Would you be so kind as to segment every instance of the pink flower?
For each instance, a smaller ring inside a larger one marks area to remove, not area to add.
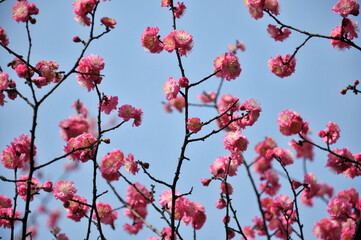
[[[233,132],[234,131],[227,132],[223,139],[224,143],[225,149],[229,150],[233,153],[236,153],[246,151],[248,144],[249,143],[246,137],[241,135],[243,134],[238,130]]]
[[[234,159],[230,156],[222,156],[224,157],[220,157],[216,158],[215,162],[209,167],[211,174],[217,177],[224,178],[227,171],[228,169],[228,175],[231,176],[235,176],[239,166],[242,164],[243,160],[243,155],[239,158],[234,158]],[[205,179],[208,180],[209,182],[209,179]]]
[[[19,161],[19,159],[15,151],[11,146],[7,146],[7,148],[2,152],[1,157],[2,163],[4,166],[5,167],[9,169],[16,169],[14,168],[18,167]]]
[[[32,71],[30,68],[28,73],[28,69],[25,64],[19,64],[15,69],[16,72],[19,78],[22,78],[27,79],[25,78],[32,77],[34,73],[33,69]],[[30,72],[30,76],[29,76],[29,72]]]
[[[59,180],[55,185],[53,191],[53,192],[55,199],[58,199],[64,202],[66,202],[73,198],[77,190],[74,186],[74,182],[70,182],[62,180]]]
[[[161,0],[161,7],[169,7],[170,5],[170,1],[172,0]]]
[[[118,149],[114,150],[106,155],[104,155],[101,161],[100,172],[101,170],[102,175],[107,181],[111,181],[118,180],[119,176],[118,172],[121,166],[125,164],[123,152]]]
[[[187,125],[187,129],[195,133],[196,133],[201,130],[202,126],[202,124],[199,118],[192,118],[188,119]]]
[[[171,100],[177,97],[178,91],[179,93],[180,88],[177,84],[177,82],[173,79],[175,78],[169,77],[167,82],[164,83],[163,91],[166,96],[167,101],[168,100]]]
[[[76,15],[75,20],[76,21],[80,24],[84,26],[90,26],[91,22],[89,16],[88,18],[87,14],[92,12],[97,2],[96,0],[77,0],[72,4],[73,6],[74,14]]]
[[[339,0],[332,9],[334,12],[339,14],[343,17],[345,17],[350,14],[357,16],[358,16],[359,12],[359,5],[356,0]]]
[[[141,45],[152,53],[160,53],[163,49],[163,45],[159,40],[157,35],[159,31],[158,27],[150,27],[148,26],[141,36]]]
[[[255,238],[255,233],[251,226],[244,226],[242,229],[243,233],[246,235],[248,240],[254,240]],[[244,240],[244,238],[241,239]]]
[[[180,87],[184,88],[188,87],[189,83],[189,80],[185,77],[181,77],[180,79],[179,77],[178,83]]]
[[[249,8],[249,12],[252,18],[258,20],[258,19],[263,17],[264,3],[264,1],[260,0],[246,0],[244,2],[247,8]]]
[[[227,183],[227,191],[226,190],[226,186],[224,182],[222,180],[220,188],[222,193],[222,194],[226,194],[226,192],[229,194],[227,195],[232,195],[233,191],[233,188],[230,183]]]
[[[52,210],[51,211],[48,216],[46,222],[47,222],[47,226],[51,229],[52,229],[56,226],[59,219],[61,215],[61,213],[59,209],[56,208]]]
[[[107,97],[109,96],[104,96],[102,100],[101,111],[102,113],[104,110],[104,113],[109,115],[112,110],[116,110],[117,108],[118,101],[118,97],[116,96],[112,97],[114,96]]]
[[[297,112],[289,110],[283,110],[279,115],[277,119],[277,124],[278,122],[280,132],[285,136],[289,136],[295,134],[302,132],[300,131],[305,131],[304,126],[303,120],[300,115]]]
[[[2,90],[6,90],[8,88],[9,84],[8,74],[4,72],[0,72],[0,91]]]
[[[124,121],[128,121],[132,118],[134,118],[136,110],[135,109],[135,108],[130,105],[122,105],[118,110],[118,116],[122,118],[123,118]]]
[[[11,208],[12,206],[11,199],[9,197],[5,196],[4,197],[1,193],[0,195],[0,209],[3,208]]]
[[[179,17],[183,16],[184,12],[186,9],[186,7],[183,2],[179,3],[181,2],[178,2],[176,7],[174,9],[174,16],[177,18],[181,18]]]
[[[277,193],[281,186],[279,183],[279,178],[277,172],[276,172],[271,169],[270,169],[266,171],[265,171],[263,176],[259,179],[264,180],[266,180],[266,182],[259,185],[259,189],[262,191],[265,191],[265,193],[271,196],[273,196]]]
[[[87,133],[89,130],[90,126],[87,120],[82,116],[76,114],[71,116],[67,119],[63,120],[59,123],[59,127],[61,128],[60,133],[61,136],[64,141],[68,141],[72,138],[74,138],[82,134],[83,133]]]
[[[14,216],[14,218],[20,218],[20,214],[17,210],[13,215],[13,209],[11,208],[0,208],[0,217],[7,217],[15,215]],[[0,226],[1,226],[5,228],[11,228],[12,224],[11,224],[10,220],[4,219],[0,219]],[[18,221],[16,220],[13,222],[15,223]]]
[[[35,68],[39,71],[40,75],[46,79],[46,80],[45,84],[37,84],[37,87],[41,88],[41,86],[44,86],[52,82],[56,83],[60,81],[62,78],[61,74],[57,73],[56,71],[58,70],[59,66],[56,61],[52,61],[46,62],[45,60],[41,60],[36,66]]]
[[[226,207],[226,201],[222,198],[218,200],[217,200],[216,204],[216,208],[218,209],[222,209]]]
[[[102,78],[100,75],[100,71],[104,69],[105,62],[102,58],[97,55],[90,54],[90,55],[83,58],[80,61],[77,68],[77,80],[80,86],[87,89],[89,91],[95,88],[95,84],[100,84],[102,80]]]
[[[346,40],[351,40],[358,37],[358,35],[356,32],[358,25],[357,23],[353,23],[352,19],[344,18],[341,23],[340,26],[334,28],[331,32],[330,36],[333,37],[338,38],[342,38],[342,37]],[[335,47],[340,50],[344,50],[345,48],[349,49],[350,45],[349,44],[336,39],[330,39],[330,42],[334,49]],[[342,31],[342,27],[343,25],[343,30],[344,36],[341,36]]]
[[[62,233],[58,235],[56,240],[69,240],[69,239],[66,235],[65,233]]]
[[[25,22],[29,20],[29,9],[30,3],[27,1],[16,1],[16,3],[13,7],[12,5],[12,15],[13,13],[12,19],[13,19],[18,22]]]
[[[274,25],[269,24],[268,27],[267,31],[270,35],[275,41],[279,41],[283,42],[286,38],[288,38],[291,33],[291,31],[287,28],[283,28],[282,30],[278,28]]]
[[[90,134],[86,133],[84,133],[74,138],[72,138],[68,141],[67,145],[63,148],[65,153],[69,153],[76,149],[80,148],[84,148],[82,150],[78,150],[68,155],[67,158],[77,161],[86,162],[93,157],[93,147],[89,147],[96,143],[96,138]]]
[[[66,217],[71,219],[75,221],[75,222],[79,222],[87,213],[89,209],[89,208],[86,204],[88,204],[86,199],[82,197],[75,195],[74,196],[72,199],[78,201],[78,202],[73,201],[69,201],[69,205],[67,208],[67,210],[69,210],[66,216]],[[84,204],[81,203],[86,203]]]
[[[171,52],[177,48],[179,53],[181,57],[182,56],[186,55],[192,49],[193,45],[193,37],[188,33],[182,30],[175,30],[168,35],[167,34],[163,40],[164,44],[164,47],[166,51]]]
[[[20,138],[15,138],[13,142],[12,141],[11,146],[7,146],[7,148],[2,152],[1,156],[2,164],[7,168],[11,169],[15,169],[15,167],[22,168],[24,163],[29,161],[30,159],[30,148],[31,140],[29,136],[24,134],[19,137]],[[33,152],[34,157],[36,154],[36,146],[34,145]]]
[[[98,201],[96,205],[97,210],[99,217],[101,223],[109,225],[113,225],[115,219],[117,219],[118,212],[112,210],[112,208],[109,204]],[[93,219],[97,219],[97,216],[95,212],[93,214]]]
[[[293,158],[293,156],[290,150],[286,150],[282,148],[275,148],[271,150],[267,150],[266,157],[266,158],[270,158],[269,159],[273,157],[277,158],[283,166],[289,165],[294,163]]]
[[[134,157],[133,154],[129,153],[127,157],[125,159],[125,167],[128,172],[134,175],[139,172],[138,164],[134,161]]]
[[[185,106],[185,100],[183,96],[179,96],[171,100],[168,103],[164,104],[168,107],[166,108],[171,110],[171,106],[172,107],[176,108],[179,112],[183,112],[182,111]]]
[[[306,199],[310,199],[317,195],[321,187],[320,186],[317,182],[317,179],[313,173],[312,172],[310,173],[306,173],[304,177],[304,183],[308,185],[307,186],[305,189],[305,193],[304,195]]]
[[[347,200],[340,198],[336,197],[332,199],[328,204],[327,210],[330,215],[332,220],[340,221],[342,222],[346,221],[351,214],[352,206]]]
[[[242,111],[247,111],[248,113],[249,114],[245,117],[237,121],[239,122],[240,120],[240,126],[241,128],[245,128],[247,126],[252,126],[258,119],[262,110],[259,103],[256,100],[252,99],[248,99],[238,108]]]
[[[224,53],[226,54],[222,54],[215,59],[214,62],[214,72],[219,71],[220,71],[218,76],[220,76],[225,79],[229,81],[229,80],[237,78],[240,74],[242,70],[238,61],[237,57],[232,53]]]
[[[338,174],[342,173],[348,169],[352,166],[352,163],[336,156],[330,153],[329,152],[326,167],[329,167],[332,171],[337,173]],[[351,160],[354,160],[353,154],[346,148],[340,149],[336,148],[336,149],[331,150],[335,153],[341,156]]]
[[[102,19],[101,17],[101,23],[107,27],[110,28],[112,28],[113,30],[114,26],[115,24],[116,26],[116,22],[114,18],[103,17]]]
[[[300,144],[294,140],[291,140],[288,145],[296,151],[296,157],[299,158],[310,159],[308,160],[313,161],[314,152],[313,151],[313,145],[307,142],[303,142]]]
[[[9,40],[6,32],[0,25],[0,44],[6,47],[9,44]]]
[[[49,180],[47,180],[41,187],[44,191],[48,192],[52,192],[53,190],[53,183]]]
[[[134,120],[132,125],[133,127],[135,126],[137,127],[141,125],[142,120],[143,112],[141,108],[137,108],[135,111]]]
[[[279,15],[279,7],[278,0],[265,0],[264,3],[264,8],[270,10],[270,12],[274,14],[275,15]]]
[[[337,124],[330,122],[326,125],[327,129],[319,131],[318,136],[322,138],[322,141],[328,144],[334,144],[339,139],[340,135],[340,129]]]
[[[26,181],[20,181],[15,184],[17,185],[19,194],[24,201],[26,201],[27,195],[27,189],[28,185]],[[31,193],[30,200],[31,201],[33,201],[33,196],[37,193],[39,192],[38,180],[34,177],[33,176],[30,184],[31,186],[30,195]],[[20,176],[19,180],[27,180],[29,176],[27,175],[24,175]]]
[[[282,58],[280,55],[275,56],[277,57],[275,58],[270,58],[269,62],[268,60],[268,65],[272,73],[273,73],[277,76],[281,77],[281,78],[290,76],[291,74],[295,72],[296,59],[293,56],[291,60],[291,55],[287,54]]]

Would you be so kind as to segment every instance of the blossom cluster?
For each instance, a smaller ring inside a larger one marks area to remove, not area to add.
[[[333,48],[337,48],[340,50],[349,49],[350,45],[346,42],[348,42],[358,37],[358,34],[355,32],[358,31],[358,22],[354,23],[351,18],[344,18],[341,23],[340,26],[335,27],[331,32],[330,36],[336,38],[338,38],[336,39],[330,39],[330,42],[333,47]],[[344,41],[339,40],[338,39],[344,39],[342,40]]]
[[[360,168],[361,164],[361,153],[357,153],[354,156],[346,146],[345,148],[341,149],[336,148],[332,150],[333,151],[328,154],[328,158],[326,166],[330,168],[330,170],[338,174],[344,173],[347,177],[352,178],[356,177],[357,176],[361,176],[361,172]]]
[[[118,213],[117,211],[113,211],[112,207],[109,204],[98,201],[96,205],[97,210],[99,218],[101,223],[108,225],[113,225],[114,222],[117,218]],[[93,219],[97,219],[97,216],[95,212],[93,214]]]
[[[36,78],[32,79],[32,80],[38,88],[40,88],[47,85],[51,82],[57,83],[58,82],[62,79],[62,75],[56,72],[56,71],[59,67],[59,66],[56,61],[50,61],[48,62],[44,60],[41,60],[35,67],[38,71],[40,75]]]
[[[284,40],[288,38],[291,33],[291,31],[287,28],[280,29],[278,28],[274,25],[269,24],[267,30],[267,31],[270,35],[275,41],[279,41],[283,42]]]
[[[92,12],[97,2],[96,0],[77,0],[73,3],[73,8],[75,16],[76,15],[74,19],[80,24],[84,26],[90,26],[91,22],[90,18],[87,15],[87,14]]]
[[[8,145],[6,149],[2,151],[1,157],[2,163],[6,168],[11,169],[19,168],[23,168],[25,164],[26,163],[30,160],[30,156],[31,140],[29,135],[23,134],[17,138],[15,138],[13,142],[11,142],[10,146]],[[33,149],[33,156],[37,155],[36,154],[36,147],[34,144]]]
[[[358,192],[354,188],[350,188],[350,189],[339,192],[337,196],[331,199],[328,204],[327,210],[330,216],[331,217],[324,218],[314,224],[313,232],[317,239],[352,239],[354,235],[356,227],[356,221],[353,219],[358,219],[360,216],[361,200],[358,195]]]
[[[32,18],[31,15],[37,15],[39,12],[39,10],[34,3],[31,4],[27,1],[17,0],[15,4],[12,8],[12,19],[13,19],[18,22],[27,22],[29,19],[31,23],[35,23],[36,22],[35,19]]]
[[[218,56],[214,61],[214,72],[218,72],[217,76],[224,78],[229,81],[229,80],[237,78],[240,74],[242,70],[238,61],[238,58],[232,53],[226,53]]]
[[[105,63],[103,59],[97,55],[90,54],[90,55],[83,58],[80,61],[77,68],[77,80],[80,86],[87,89],[89,91],[95,88],[95,84],[100,84],[102,80],[102,78],[100,75],[100,71],[104,69],[104,67]]]
[[[8,218],[13,217],[13,212],[11,200],[10,198],[1,194],[0,195],[0,227],[7,228],[11,228],[11,224],[10,220],[6,219],[5,220],[6,216]],[[20,214],[17,210],[14,215],[14,218],[19,218],[20,216]],[[5,218],[1,218],[1,217],[5,217]],[[13,222],[16,223],[16,221]]]
[[[279,13],[279,7],[278,0],[245,0],[244,2],[247,8],[249,8],[249,12],[252,18],[256,19],[256,20],[263,17],[263,11],[269,11],[275,15],[278,15]]]
[[[6,47],[9,43],[9,40],[6,32],[0,25],[0,43],[1,45]]]
[[[183,196],[180,196],[179,192],[176,191],[177,198],[175,202],[175,220],[182,220],[186,227],[190,222],[193,228],[197,230],[201,229],[204,224],[206,220],[205,210],[202,204],[198,202],[192,202],[188,199]],[[172,191],[164,190],[159,197],[159,202],[162,207],[171,211],[172,209]]]
[[[92,135],[88,133],[82,133],[76,137],[70,138],[67,143],[67,145],[63,147],[64,152],[68,154],[66,157],[75,161],[87,162],[89,160],[93,157],[93,150],[95,146],[96,142],[96,138]]]
[[[268,62],[268,65],[272,73],[281,78],[290,76],[291,74],[295,72],[296,61],[295,57],[288,54],[286,54],[283,58],[279,55],[276,56],[276,58],[272,58],[272,56]]]

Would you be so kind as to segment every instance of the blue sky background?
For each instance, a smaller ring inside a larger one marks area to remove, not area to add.
[[[311,39],[296,55],[296,72],[289,77],[281,79],[271,73],[267,65],[268,58],[292,53],[306,37],[294,32],[284,43],[276,42],[267,35],[267,25],[276,23],[267,16],[257,21],[251,18],[242,1],[233,0],[223,1],[205,1],[184,1],[187,8],[185,15],[177,22],[177,29],[191,33],[195,42],[192,52],[182,59],[186,75],[193,83],[212,73],[214,58],[227,51],[227,44],[240,40],[246,44],[246,51],[237,54],[243,70],[240,77],[223,85],[222,94],[229,93],[240,98],[241,104],[250,97],[260,102],[262,109],[261,116],[254,126],[246,129],[243,133],[249,139],[250,145],[244,155],[247,161],[251,162],[255,156],[254,146],[266,136],[272,136],[280,147],[288,148],[288,142],[293,138],[280,135],[276,120],[281,110],[290,109],[300,113],[304,120],[309,121],[313,139],[316,143],[323,144],[317,134],[330,121],[337,123],[341,129],[341,138],[333,147],[342,148],[347,146],[354,155],[361,150],[360,98],[352,94],[340,95],[340,90],[360,77],[360,52],[355,49],[340,51],[333,49],[328,39]],[[117,24],[114,30],[90,46],[85,55],[97,54],[105,60],[104,78],[99,89],[107,95],[119,97],[119,104],[129,104],[143,109],[144,116],[142,125],[138,128],[131,127],[131,123],[124,124],[121,128],[105,135],[111,139],[111,145],[101,145],[99,157],[114,149],[121,149],[125,154],[133,153],[136,159],[150,163],[150,171],[155,177],[172,182],[184,134],[183,116],[177,112],[170,114],[164,112],[161,102],[166,100],[162,91],[163,83],[170,77],[177,79],[181,76],[175,53],[149,54],[140,46],[140,37],[147,26],[157,26],[162,37],[172,31],[171,12],[165,8],[160,8],[161,0],[144,1],[114,1],[100,2],[96,16],[95,34],[104,31],[99,19],[104,16],[116,18]],[[58,70],[69,71],[82,50],[82,45],[73,43],[72,39],[75,34],[87,40],[89,28],[83,27],[73,20],[72,1],[39,0],[34,2],[39,8],[36,24],[30,26],[33,43],[31,62],[34,66],[41,60],[56,60],[60,66]],[[192,201],[199,201],[205,206],[207,218],[205,225],[197,234],[198,239],[224,239],[224,227],[222,221],[225,211],[215,209],[215,203],[219,197],[218,182],[213,183],[207,189],[201,185],[200,179],[210,177],[209,167],[217,157],[229,154],[224,148],[222,139],[225,132],[201,142],[188,145],[186,156],[192,160],[184,163],[178,186],[179,192],[187,192],[193,187],[193,194],[188,198]],[[59,133],[58,123],[76,112],[70,106],[79,98],[88,108],[91,117],[96,115],[97,98],[95,92],[88,92],[77,85],[76,76],[72,74],[40,108],[36,141],[38,163],[44,163],[62,154],[64,144]],[[331,10],[337,1],[290,1],[280,1],[281,7],[279,19],[286,24],[314,33],[329,35],[332,29],[340,24],[342,18]],[[6,104],[0,110],[0,150],[4,149],[15,138],[24,133],[30,134],[32,110],[19,98]],[[232,197],[241,225],[251,225],[251,219],[260,216],[250,182],[242,165],[236,176],[229,179],[235,189]],[[0,4],[0,25],[7,31],[10,41],[9,48],[26,57],[27,43],[25,24],[11,20],[11,7],[15,1],[8,0]],[[349,180],[343,175],[335,175],[325,168],[327,153],[316,150],[314,162],[308,165],[308,171],[314,172],[319,181],[334,186],[335,192],[353,187],[360,191],[360,179]],[[326,204],[317,198],[313,208],[301,207],[301,219],[305,227],[306,239],[313,239],[312,229],[314,222],[327,216]],[[61,209],[63,218],[58,224],[71,240],[84,238],[87,224],[85,219],[76,224],[67,218],[61,202],[51,197],[50,206]],[[92,194],[91,179],[92,164],[88,162],[82,165],[78,172],[70,173],[68,180],[74,181],[78,190],[77,194],[90,200]],[[143,239],[154,234],[145,227],[135,238],[122,231],[122,224],[132,222],[120,211],[113,230],[108,226],[104,226],[105,236],[111,239]],[[5,65],[14,59],[4,49],[0,49],[0,65],[17,84],[19,91],[30,98],[30,91],[14,71]],[[196,103],[198,94],[204,91],[216,91],[219,82],[219,78],[213,78],[191,90],[190,102]],[[44,169],[42,183],[48,178],[57,183],[66,158]],[[216,112],[208,108],[190,108],[190,117],[197,116],[204,122],[215,116]],[[289,167],[290,174],[298,179],[303,180],[302,160],[296,159],[294,165]],[[148,206],[148,220],[160,230],[165,226],[157,214]],[[141,173],[134,177],[125,173],[133,181],[137,181],[150,188],[151,181]],[[108,193],[99,200],[110,203],[114,208],[122,206],[112,194]],[[0,182],[0,194],[13,194],[13,184]],[[39,232],[38,239],[52,239],[50,232],[43,226]],[[113,184],[124,197],[128,185],[121,181]],[[192,228],[181,226],[185,240],[192,237]],[[33,212],[47,193],[42,192],[32,204]],[[108,189],[105,181],[99,177],[98,184],[99,193]],[[211,124],[196,135],[202,136],[217,127]],[[37,96],[45,94],[51,87],[36,89]],[[3,167],[0,174],[11,178],[13,173]],[[0,236],[7,240],[8,230],[0,229]],[[285,185],[278,194],[289,194],[289,187]],[[155,197],[160,195],[164,189],[157,185]],[[116,117],[114,112],[110,117],[104,116],[104,123]],[[40,227],[45,222],[42,215],[37,218]],[[92,228],[92,239],[96,238],[96,229]],[[354,21],[360,21],[360,16],[353,17]],[[21,207],[24,200],[18,199]],[[361,45],[357,38],[355,43]]]

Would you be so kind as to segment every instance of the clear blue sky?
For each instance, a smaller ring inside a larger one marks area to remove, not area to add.
[[[339,95],[340,90],[360,77],[360,52],[354,49],[340,51],[333,49],[327,39],[312,39],[296,55],[296,72],[289,77],[281,79],[272,74],[267,65],[268,58],[292,53],[306,38],[294,32],[284,43],[276,42],[267,35],[267,24],[276,24],[267,16],[257,21],[251,18],[242,1],[235,0],[221,1],[211,0],[205,1],[185,1],[187,11],[177,24],[178,29],[191,33],[194,38],[194,47],[189,56],[182,58],[186,74],[191,82],[195,82],[212,73],[214,58],[227,51],[227,44],[240,40],[246,44],[246,51],[237,54],[243,70],[239,78],[223,85],[222,94],[229,93],[240,98],[241,103],[251,97],[261,103],[262,111],[258,123],[242,132],[251,141],[244,158],[249,162],[255,157],[254,146],[266,136],[272,136],[280,147],[288,148],[291,137],[284,137],[279,133],[276,120],[279,112],[289,108],[300,113],[304,120],[309,121],[313,140],[321,144],[317,134],[330,121],[337,123],[341,129],[341,138],[334,147],[342,148],[347,146],[354,155],[361,150],[360,98],[350,93],[345,96]],[[98,54],[105,60],[104,78],[99,90],[110,96],[118,96],[120,104],[129,104],[143,109],[144,117],[142,125],[133,129],[129,123],[105,136],[111,138],[111,145],[101,145],[100,156],[114,149],[121,149],[125,154],[133,153],[136,159],[151,163],[150,172],[160,179],[170,182],[173,177],[183,138],[183,116],[176,112],[169,114],[164,112],[161,102],[166,100],[162,90],[163,84],[169,77],[180,78],[180,74],[175,53],[149,54],[140,46],[140,37],[147,26],[159,26],[159,34],[163,37],[172,31],[170,11],[160,7],[161,0],[125,1],[114,0],[99,4],[95,32],[100,33],[104,27],[100,25],[100,18],[104,16],[116,18],[116,28],[90,46],[85,55]],[[75,34],[86,40],[89,28],[81,26],[73,20],[72,1],[39,0],[34,2],[39,8],[36,24],[30,26],[33,45],[31,60],[33,66],[42,59],[58,61],[61,71],[69,71],[80,53],[82,45],[71,42]],[[202,143],[191,144],[186,154],[192,161],[185,162],[178,186],[180,192],[187,192],[193,187],[193,194],[189,197],[191,201],[199,201],[206,207],[207,221],[197,235],[199,239],[224,239],[224,229],[222,219],[226,212],[215,209],[215,203],[219,197],[218,182],[205,189],[199,180],[210,176],[209,167],[217,157],[229,154],[224,148],[221,133]],[[88,92],[80,87],[74,75],[67,79],[40,108],[36,142],[38,148],[37,161],[43,163],[62,154],[64,142],[60,138],[58,123],[76,112],[70,107],[77,98],[87,105],[91,116],[96,116],[96,92]],[[342,18],[330,10],[337,1],[288,1],[282,0],[279,19],[289,25],[314,33],[329,35],[332,29],[340,24]],[[0,110],[0,147],[1,151],[16,137],[31,130],[32,110],[20,99],[6,103]],[[233,200],[242,226],[249,225],[254,216],[260,216],[249,180],[242,165],[237,176],[230,180],[235,190]],[[9,48],[26,57],[27,45],[25,24],[11,20],[11,7],[15,2],[8,0],[0,4],[0,24],[8,33],[10,42]],[[336,192],[353,187],[360,191],[360,179],[351,180],[335,175],[325,168],[327,154],[316,150],[314,162],[308,165],[309,172],[314,172],[319,181],[333,185]],[[301,218],[305,226],[306,239],[314,239],[311,231],[314,222],[327,216],[326,204],[316,199],[313,209],[302,207]],[[52,198],[50,205],[61,209],[63,214],[59,226],[70,239],[82,239],[85,235],[86,219],[77,224],[66,218],[61,202]],[[79,195],[91,199],[90,171],[92,167],[89,161],[77,172],[70,175],[68,179],[74,181]],[[124,223],[129,222],[120,211],[113,230],[108,226],[104,226],[105,234],[109,239],[143,239],[154,234],[145,227],[139,235],[132,237],[121,230]],[[16,83],[22,93],[30,98],[30,93],[23,81],[17,77],[14,71],[6,66],[13,58],[4,49],[0,49],[0,65]],[[205,83],[191,90],[190,101],[196,103],[198,94],[203,91],[215,91],[220,79],[212,78]],[[61,174],[65,159],[45,169],[43,181],[50,179],[55,182]],[[216,115],[215,110],[204,108],[190,108],[190,116],[197,116],[204,122]],[[293,177],[303,180],[302,161],[296,160],[294,166],[288,167]],[[159,229],[165,227],[158,214],[149,208],[148,220]],[[122,206],[109,192],[100,199],[111,204],[114,208]],[[13,194],[13,184],[0,182],[0,194]],[[141,172],[137,177],[129,176],[131,180],[140,182],[148,187],[152,184]],[[115,184],[119,192],[125,197],[127,186],[123,181]],[[43,226],[38,239],[51,239],[50,233]],[[191,227],[181,227],[186,240],[192,237]],[[103,179],[99,178],[99,193],[108,189]],[[213,124],[197,134],[201,136],[216,128]],[[12,177],[11,170],[1,168],[1,175]],[[0,237],[7,238],[9,230],[0,229]],[[289,193],[289,186],[284,186],[278,194]],[[36,92],[40,96],[51,88],[46,87]],[[164,190],[161,186],[156,186],[156,197]],[[31,203],[34,208],[40,203],[38,199]],[[39,225],[44,223],[43,217],[38,217]],[[361,21],[359,17],[353,17],[354,21]],[[47,195],[42,192],[39,199]],[[361,45],[357,38],[356,43]]]

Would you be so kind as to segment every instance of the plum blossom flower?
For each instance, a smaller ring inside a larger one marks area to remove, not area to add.
[[[69,153],[76,149],[80,148],[84,148],[82,150],[78,150],[68,155],[67,158],[71,159],[75,161],[87,162],[89,159],[93,157],[93,147],[90,147],[96,143],[96,138],[90,134],[88,133],[84,133],[74,138],[69,139],[69,140],[67,144],[63,149],[65,153]]]
[[[92,12],[97,2],[97,0],[77,0],[72,4],[73,6],[74,14],[76,15],[74,19],[76,21],[80,24],[84,26],[90,26],[91,22],[90,18],[87,15],[87,14]]]
[[[296,152],[296,157],[299,158],[310,159],[308,160],[313,161],[314,154],[313,149],[313,145],[307,142],[303,142],[300,144],[294,140],[293,139],[289,142],[289,146],[295,150]],[[306,139],[308,139],[307,137]]]
[[[351,214],[352,206],[346,199],[336,197],[332,199],[331,200],[328,204],[327,210],[330,215],[332,220],[340,221],[342,222],[346,221]]]
[[[320,130],[318,134],[322,139],[322,141],[327,143],[328,144],[334,144],[339,139],[340,135],[340,131],[341,131],[338,125],[332,122],[330,122],[326,125],[327,129],[323,130]]]
[[[246,137],[241,135],[243,134],[238,130],[233,132],[234,131],[227,132],[223,139],[224,143],[225,149],[229,150],[233,153],[236,153],[246,151],[248,144],[249,143]]]
[[[67,210],[69,210],[66,216],[66,217],[71,219],[75,221],[75,222],[79,222],[87,213],[89,209],[87,201],[85,198],[77,195],[74,195],[74,196],[72,199],[77,201],[69,201],[69,205],[67,208]]]
[[[177,95],[180,89],[179,85],[177,85],[177,82],[173,79],[175,78],[169,77],[167,82],[164,83],[163,91],[166,96],[167,101],[168,100],[171,100],[177,97]]]
[[[107,27],[110,28],[114,29],[114,24],[115,26],[117,22],[116,22],[114,18],[103,17],[102,19],[101,17],[101,23]]]
[[[332,9],[334,12],[340,14],[340,16],[345,17],[350,14],[355,15],[353,16],[358,16],[359,12],[359,5],[356,0],[339,0]]]
[[[66,202],[73,198],[77,190],[74,186],[74,182],[70,181],[72,182],[61,180],[59,180],[54,186],[53,192],[55,199],[62,200],[60,201]]]
[[[37,15],[39,11],[35,4],[31,4],[27,1],[22,1],[18,0],[12,8],[12,15],[13,13],[12,19],[13,19],[18,22],[25,22],[31,19],[31,16],[29,15]]]
[[[327,162],[326,167],[329,167],[332,171],[337,173],[338,174],[342,173],[348,169],[352,166],[352,163],[348,161],[336,156],[333,154],[329,153]],[[340,149],[336,148],[331,151],[341,156],[351,160],[354,160],[354,158],[353,154],[349,151],[347,147],[346,148]]]
[[[112,110],[116,110],[117,108],[118,101],[118,97],[116,96],[112,97],[114,96],[107,97],[109,96],[104,96],[102,100],[101,111],[108,115],[109,115]]]
[[[124,121],[129,121],[130,119],[134,119],[133,126],[137,126],[137,127],[141,124],[142,120],[142,117],[143,113],[141,108],[135,108],[130,105],[125,104],[127,105],[122,105],[118,110],[118,116],[122,118],[123,118]]]
[[[308,129],[307,127],[305,122],[304,124],[302,117],[297,112],[289,110],[283,110],[279,115],[277,119],[277,124],[278,122],[280,132],[285,136],[288,136],[302,132],[306,132],[306,134]]]
[[[9,44],[9,40],[6,32],[0,25],[0,44],[6,47]]]
[[[207,93],[206,92],[202,92],[204,93],[198,95],[197,98],[199,102],[204,103],[209,103],[214,101],[216,97],[216,93],[212,91]]]
[[[102,80],[102,78],[100,75],[100,71],[104,69],[105,62],[102,58],[97,55],[90,54],[90,55],[83,58],[80,61],[77,68],[77,80],[80,86],[87,89],[89,93],[91,91],[90,90],[94,89],[95,85],[96,84],[100,84]]]
[[[358,25],[357,23],[353,23],[352,19],[346,18],[344,18],[339,26],[336,27],[332,30],[330,35],[331,37],[340,38],[344,37],[346,41],[347,40],[351,40],[358,37],[358,35],[356,32],[358,29]],[[337,48],[340,50],[344,50],[345,48],[349,49],[350,47],[351,46],[347,43],[336,39],[330,39],[330,42],[333,47],[333,48]],[[343,31],[344,35],[345,36],[341,36],[342,32]],[[343,26],[343,30],[342,29]]]
[[[77,112],[78,114],[82,114],[85,119],[87,117],[87,113],[88,111],[86,106],[79,100],[75,100],[72,106],[72,108],[74,108]]]
[[[118,212],[112,210],[112,208],[109,204],[98,201],[96,205],[97,210],[99,217],[101,223],[109,225],[113,225],[114,222],[117,218]],[[95,212],[94,212],[92,217],[94,218],[92,219],[97,219],[97,216]]]
[[[295,58],[288,54],[286,54],[283,58],[279,55],[276,56],[276,58],[270,58],[269,62],[268,60],[268,65],[272,73],[281,78],[290,76],[291,74],[295,72],[296,60]]]
[[[161,7],[169,7],[170,6],[171,0],[161,0]]]
[[[26,201],[27,196],[27,192],[28,184],[26,181],[20,181],[15,184],[17,185],[19,194],[24,201]],[[34,177],[33,176],[30,185],[31,185],[30,196],[30,201],[33,201],[33,196],[37,193],[38,193],[40,189],[38,185],[38,180]],[[24,175],[20,176],[19,180],[27,180],[29,176],[27,175]]]
[[[64,141],[68,141],[72,138],[76,137],[82,134],[83,133],[87,133],[89,130],[90,126],[88,122],[83,116],[75,114],[77,115],[71,115],[68,119],[62,120],[59,124],[60,129],[61,127],[60,134],[61,136]]]
[[[103,156],[101,161],[100,170],[102,174],[102,177],[106,179],[107,181],[111,181],[118,180],[119,176],[118,172],[121,167],[125,164],[123,152],[118,149],[116,151],[114,148],[114,150],[106,155]]]
[[[177,2],[177,6],[174,9],[174,15],[177,19],[178,18],[182,17],[186,9],[186,7],[183,2],[179,3],[181,2]]]
[[[215,59],[214,62],[214,72],[219,71],[220,71],[218,76],[225,78],[229,81],[238,77],[240,74],[242,70],[238,61],[237,57],[232,53],[224,53],[226,54],[222,54]]]
[[[179,77],[178,83],[180,87],[185,88],[189,85],[189,80],[185,77],[181,77],[180,79]]]
[[[157,35],[159,31],[159,28],[157,27],[150,27],[148,26],[141,36],[141,45],[151,53],[159,53],[163,50],[164,46],[163,45],[160,41]]]
[[[313,173],[312,172],[310,173],[306,173],[304,177],[304,183],[308,185],[307,186],[305,189],[305,193],[304,195],[306,199],[310,199],[318,194],[318,192],[321,188],[319,184],[317,183],[317,179]]]
[[[134,175],[137,173],[138,173],[139,169],[138,165],[134,160],[134,155],[130,153],[129,153],[127,157],[126,157],[124,161],[125,161],[125,169],[130,173]]]
[[[282,30],[278,28],[274,25],[269,24],[268,27],[267,31],[270,35],[275,41],[279,41],[283,42],[286,38],[288,38],[291,33],[291,31],[287,28],[283,28]]]
[[[199,118],[195,117],[197,118],[192,118],[188,119],[187,125],[187,129],[195,133],[196,133],[201,130],[202,126],[202,124]]]
[[[169,34],[166,35],[163,40],[164,45],[164,49],[169,52],[173,52],[177,47],[179,55],[182,56],[186,56],[188,52],[190,52],[193,46],[193,39],[192,35],[182,30],[175,30]]]

